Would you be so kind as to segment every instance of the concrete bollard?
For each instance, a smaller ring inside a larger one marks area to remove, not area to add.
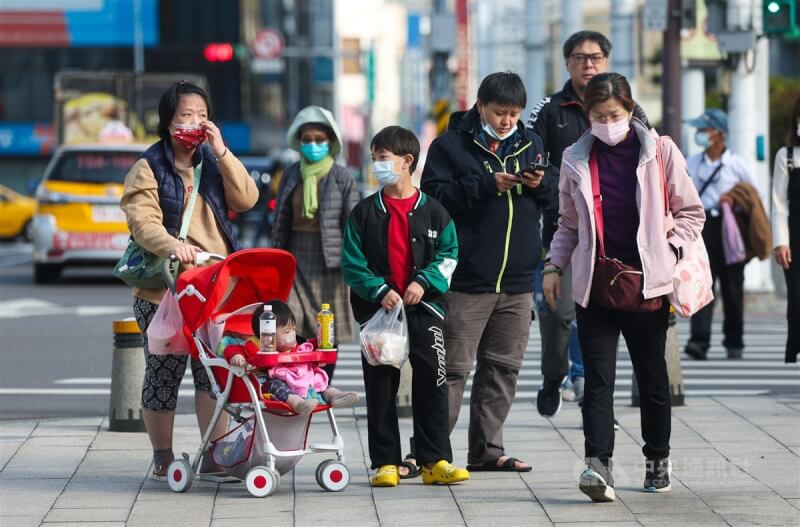
[[[111,380],[111,386],[109,420],[109,430],[119,432],[145,432],[141,404],[141,397],[145,366],[142,335],[134,318],[113,321],[114,343]]]
[[[681,365],[676,318],[674,310],[670,307],[669,323],[667,331],[665,349],[665,359],[667,363],[668,375],[672,406],[685,406],[685,400]],[[640,407],[640,399],[637,381],[634,374],[632,381],[632,397],[631,406],[636,407]]]
[[[397,409],[398,417],[412,417],[412,369],[409,361],[407,360],[401,369],[399,385],[397,396]]]

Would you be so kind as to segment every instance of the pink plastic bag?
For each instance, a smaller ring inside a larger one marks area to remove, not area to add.
[[[171,291],[167,291],[164,296],[147,330],[148,344],[148,349],[151,354],[158,355],[183,355],[188,354],[189,346],[183,331],[183,318],[174,295]]]
[[[723,223],[722,227],[723,233],[723,249],[727,266],[730,265],[743,262],[746,258],[746,251],[742,235],[733,212],[728,202],[721,203]]]

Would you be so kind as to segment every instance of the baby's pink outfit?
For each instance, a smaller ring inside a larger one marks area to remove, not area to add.
[[[304,364],[294,364],[269,368],[268,373],[270,378],[284,381],[288,386],[291,391],[301,397],[306,398],[308,393],[308,388],[311,387],[320,395],[328,388],[329,379],[327,373],[319,367],[311,364],[306,363]],[[299,345],[293,352],[309,351],[313,351],[313,346],[308,343],[304,343]],[[310,345],[311,349],[305,349],[309,347]]]

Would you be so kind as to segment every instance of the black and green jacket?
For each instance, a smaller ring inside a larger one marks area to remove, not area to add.
[[[341,267],[344,279],[351,290],[350,298],[354,314],[359,323],[363,324],[381,307],[380,303],[392,286],[386,281],[390,275],[388,256],[388,233],[390,216],[384,203],[381,191],[361,200],[351,213],[344,232]],[[447,306],[442,302],[444,293],[449,289],[451,277],[456,267],[458,255],[458,244],[454,225],[447,211],[435,200],[420,191],[418,199],[409,214],[409,242],[411,247],[413,264],[412,279],[421,285],[425,291],[419,306],[409,306],[409,310],[424,308],[444,320]]]
[[[428,153],[421,180],[421,188],[440,202],[451,215],[458,232],[460,254],[459,263],[452,280],[452,290],[467,293],[524,293],[533,291],[535,269],[542,256],[540,221],[543,211],[558,209],[557,177],[547,173],[541,185],[534,189],[519,184],[503,193],[498,192],[495,181],[495,172],[517,174],[545,152],[541,138],[519,121],[517,130],[513,136],[502,142],[497,152],[492,152],[484,138],[477,109],[473,107],[470,111],[452,113],[448,131],[433,141]]]

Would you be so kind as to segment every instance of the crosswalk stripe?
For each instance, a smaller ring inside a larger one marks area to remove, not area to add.
[[[800,391],[800,365],[783,363],[787,324],[764,319],[750,321],[745,324],[745,350],[743,360],[725,360],[725,349],[716,341],[709,350],[709,361],[696,361],[681,357],[681,365],[685,393],[688,397],[699,396],[755,395],[769,393],[776,389],[785,390],[795,387]],[[110,377],[74,377],[53,381],[55,387],[33,388],[0,388],[0,395],[106,395],[110,393]],[[534,401],[541,382],[541,343],[538,332],[538,326],[533,324],[523,365],[518,378],[517,401]],[[334,381],[336,388],[358,392],[364,405],[363,377],[359,344],[344,344],[339,346],[339,354]],[[633,372],[624,339],[620,338],[618,349],[618,360],[615,399],[629,399],[633,378]],[[191,370],[187,368],[185,383],[179,393],[181,397],[192,397]],[[688,330],[688,322],[680,320],[678,324],[680,341],[684,343]],[[721,335],[721,323],[714,322],[713,335]],[[464,403],[469,401],[469,390],[465,390]],[[471,378],[466,386],[473,385]]]

